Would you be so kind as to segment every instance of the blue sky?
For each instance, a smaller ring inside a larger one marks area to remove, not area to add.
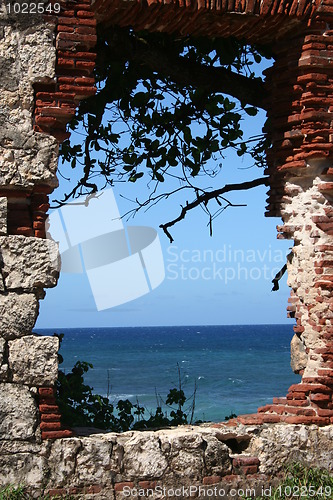
[[[277,271],[282,267],[292,242],[276,240],[276,224],[280,224],[280,219],[264,217],[266,193],[267,188],[262,186],[251,190],[229,194],[229,199],[235,203],[247,203],[246,207],[230,208],[214,221],[212,238],[209,234],[207,215],[199,208],[189,213],[185,219],[171,229],[175,242],[171,244],[158,225],[178,215],[181,198],[162,202],[146,212],[141,211],[130,221],[123,220],[125,225],[154,227],[158,232],[163,252],[166,276],[162,284],[147,294],[125,304],[97,312],[93,295],[86,274],[73,274],[61,273],[58,286],[47,290],[46,297],[40,304],[40,314],[35,328],[177,325],[290,323],[286,316],[287,299],[290,291],[286,284],[286,276],[281,280],[279,292],[271,292],[271,281]],[[247,161],[232,155],[223,162],[222,171],[216,179],[204,181],[206,186],[218,187],[225,183],[249,180],[262,175],[262,171],[255,167],[249,169]],[[144,182],[134,184],[118,184],[113,191],[121,215],[134,206],[119,195],[133,199],[137,196],[143,200],[146,192]],[[259,132],[264,116],[251,119],[251,135]],[[68,183],[60,177],[60,187],[51,197],[55,198],[68,189]],[[65,176],[70,167],[65,165],[60,169]],[[192,197],[188,195],[187,200],[191,201]]]
[[[57,288],[46,290],[46,297],[40,304],[40,312],[36,328],[184,325],[253,324],[269,324],[292,323],[286,316],[287,301],[290,291],[286,283],[286,275],[280,282],[280,290],[272,293],[272,279],[285,262],[285,257],[289,252],[293,242],[276,239],[276,225],[281,223],[280,219],[264,217],[267,187],[261,186],[248,191],[230,193],[227,198],[234,203],[246,203],[246,207],[229,208],[214,221],[212,238],[209,234],[207,215],[199,208],[189,212],[187,218],[170,229],[175,241],[171,244],[159,226],[177,216],[184,200],[192,201],[193,197],[186,194],[161,202],[146,212],[141,211],[131,220],[123,219],[124,226],[145,226],[154,228],[158,233],[162,249],[165,269],[165,279],[159,286],[145,295],[119,306],[97,311],[93,294],[86,274],[72,274],[61,272]],[[202,186],[217,188],[229,183],[251,180],[263,175],[262,170],[251,166],[251,160],[241,159],[234,154],[230,154],[224,159],[221,171],[215,179],[202,178]],[[124,198],[145,200],[147,193],[146,183],[142,179],[138,182],[117,184],[113,190],[120,215],[124,214],[135,205]],[[247,116],[244,129],[248,136],[259,134],[266,116],[261,112],[255,118]],[[59,199],[64,192],[68,192],[71,184],[59,175],[59,188],[51,195],[50,199]],[[65,178],[71,174],[70,165],[62,165],[61,172]]]

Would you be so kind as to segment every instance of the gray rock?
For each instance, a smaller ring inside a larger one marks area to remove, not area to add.
[[[231,463],[229,455],[230,451],[227,445],[219,440],[216,436],[211,434],[204,435],[205,443],[207,443],[204,451],[204,462],[207,469],[207,475],[226,475],[231,473]]]
[[[0,408],[0,440],[24,440],[33,438],[37,424],[37,409],[35,401],[28,388],[24,386],[10,383],[0,383],[0,399],[1,403]]]
[[[43,486],[43,481],[47,472],[47,462],[45,457],[43,457],[41,451],[42,447],[39,445],[22,441],[10,440],[12,441],[0,441],[0,486],[11,485],[29,485],[32,491],[39,489],[40,491]]]
[[[331,471],[333,470],[332,458],[333,448],[333,425],[319,427],[315,425],[305,425],[277,424],[275,425],[266,425],[256,427],[256,435],[254,435],[247,451],[253,455],[258,457],[260,461],[260,472],[267,473],[271,475],[275,475],[284,469],[286,464],[296,462],[302,463]]]
[[[39,15],[14,15],[9,19],[5,12],[0,10],[0,18],[4,16],[6,25],[2,29],[0,40],[0,83],[1,99],[0,122],[0,185],[30,187],[36,184],[47,184],[53,187],[57,186],[56,172],[58,157],[58,143],[52,136],[35,132],[32,127],[32,114],[34,107],[34,84],[54,82],[55,73],[55,64],[56,56],[54,44],[54,27],[47,24]]]
[[[135,433],[124,445],[124,456],[123,463],[125,474],[128,481],[135,477],[139,477],[143,479],[158,478],[162,476],[167,468],[168,464],[165,456],[164,456],[160,446],[160,442],[158,434],[153,432],[147,432],[143,433]],[[136,460],[132,460],[134,456]]]
[[[4,282],[7,291],[16,290],[32,291],[32,290],[45,287],[54,287],[57,283],[59,272],[59,256],[57,244],[50,240],[45,240],[38,238],[28,238],[24,236],[8,236],[6,237],[0,237],[0,263],[2,267],[1,272]]]
[[[7,199],[4,197],[0,197],[0,235],[6,235],[7,233]]]
[[[35,324],[38,315],[39,303],[35,294],[31,293],[24,293],[20,294],[13,292],[15,293],[0,293],[0,336],[7,340],[21,337],[30,333]]]
[[[43,386],[54,385],[57,379],[58,371],[58,361],[57,354],[59,347],[59,340],[55,337],[37,336],[31,335],[14,340],[8,342],[9,351],[8,362],[12,377],[13,382],[29,385]]]
[[[304,370],[307,365],[308,357],[305,351],[304,345],[302,341],[299,336],[295,334],[292,339],[290,344],[291,348],[291,367],[293,371],[297,374],[302,370]]]

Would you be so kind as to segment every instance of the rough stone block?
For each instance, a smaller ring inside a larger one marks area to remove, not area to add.
[[[0,294],[0,337],[1,337],[7,340],[21,337],[30,333],[35,324],[38,315],[39,303],[35,294],[31,293],[24,293],[20,294],[16,293],[7,293],[5,294]]]
[[[6,235],[7,233],[7,199],[4,197],[0,197],[0,235]]]
[[[0,482],[1,486],[18,484],[27,485],[31,485],[31,490],[43,487],[43,477],[47,468],[47,459],[41,452],[41,448],[39,444],[27,442],[10,440],[12,441],[0,441]]]
[[[0,32],[0,52],[2,56],[0,62],[0,83],[1,99],[0,122],[0,185],[12,185],[24,187],[30,187],[42,183],[57,187],[56,173],[58,158],[58,145],[55,138],[33,131],[31,114],[34,104],[34,84],[52,82],[55,75],[55,62],[56,58],[54,42],[54,29],[50,28],[39,15],[23,15],[18,24],[12,20],[6,20],[6,29]]]
[[[53,385],[57,379],[58,367],[58,361],[57,354],[59,347],[59,340],[55,337],[38,336],[30,335],[19,339],[13,340],[8,342],[9,349],[8,362],[12,377],[13,382],[23,384],[40,386],[47,385]]]
[[[25,440],[33,438],[37,424],[37,409],[35,401],[31,393],[28,388],[22,385],[5,383],[0,383],[0,399],[1,403],[0,408],[0,440]]]
[[[9,236],[5,237],[0,237],[0,252],[1,272],[5,287],[7,291],[16,290],[22,290],[29,291],[37,288],[50,287],[54,287],[57,283],[59,272],[59,258],[58,247],[56,243],[50,240],[44,240],[37,238],[28,238],[24,236]]]
[[[291,367],[294,373],[298,373],[302,370],[304,370],[307,364],[308,357],[305,351],[304,345],[299,336],[295,334],[292,339],[290,344],[291,348]]]

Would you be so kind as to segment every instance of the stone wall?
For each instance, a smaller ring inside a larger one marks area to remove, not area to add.
[[[61,11],[43,15],[7,14],[5,5],[0,7],[0,293],[0,484],[24,483],[37,492],[82,493],[103,498],[125,498],[126,488],[174,487],[179,485],[209,487],[217,485],[225,490],[246,485],[268,485],[287,459],[295,459],[330,468],[333,429],[333,324],[332,281],[333,257],[331,207],[333,191],[331,159],[333,154],[332,99],[332,65],[333,37],[329,27],[333,17],[331,0],[227,2],[142,2],[117,0],[86,0],[66,2],[61,0]],[[270,183],[268,215],[282,217],[283,225],[278,227],[279,237],[294,239],[294,245],[288,265],[289,284],[293,290],[288,308],[290,316],[296,318],[293,346],[295,371],[302,374],[302,382],[290,388],[286,397],[275,398],[273,404],[259,409],[257,414],[239,417],[228,424],[139,433],[110,434],[81,437],[62,427],[53,389],[57,375],[57,339],[32,334],[44,288],[56,286],[59,270],[58,245],[45,239],[45,222],[49,206],[47,197],[57,185],[56,172],[59,143],[69,136],[65,126],[74,113],[79,100],[96,92],[93,76],[97,23],[104,29],[113,24],[145,29],[211,36],[242,36],[253,42],[271,42],[277,62],[267,74],[270,124],[268,128],[273,144],[268,156]]]
[[[50,191],[57,185],[56,173],[58,153],[58,142],[48,135],[36,133],[33,129],[32,116],[35,105],[34,85],[47,83],[55,79],[55,67],[54,26],[50,25],[40,16],[8,16],[3,4],[0,9],[0,90],[1,100],[0,123],[0,329],[0,440],[40,440],[37,391],[38,386],[54,384],[57,377],[57,358],[58,340],[30,334],[37,318],[39,301],[44,295],[44,288],[56,286],[59,270],[57,244],[42,239],[45,235],[43,230],[48,206],[45,202],[45,192]]]
[[[285,465],[294,461],[323,468],[333,473],[331,460],[333,431],[333,425],[325,427],[281,424],[231,427],[227,425],[216,424],[197,427],[184,426],[156,431],[96,434],[55,440],[48,440],[38,444],[25,441],[0,441],[0,484],[25,484],[32,495],[76,495],[91,499],[120,500],[127,498],[135,499],[146,497],[153,499],[164,498],[240,498],[242,493],[247,491],[247,496],[254,498],[255,494],[261,495],[264,487],[267,496],[270,485],[276,484]]]

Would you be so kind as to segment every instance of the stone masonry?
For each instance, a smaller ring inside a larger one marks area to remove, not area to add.
[[[43,14],[8,13],[7,5],[0,5],[0,392],[0,485],[25,483],[33,493],[74,494],[103,498],[126,498],[126,489],[185,486],[218,487],[233,496],[230,490],[248,485],[269,485],[287,460],[299,460],[331,469],[333,421],[333,247],[332,241],[333,151],[333,32],[330,25],[333,19],[333,0],[149,0],[145,2],[137,0],[59,0],[59,10],[44,0],[38,1],[46,6]],[[96,92],[93,75],[97,25],[104,30],[113,25],[188,35],[242,37],[253,43],[270,43],[276,60],[266,76],[268,114],[267,131],[272,140],[272,147],[267,153],[270,184],[267,215],[282,218],[277,237],[292,239],[294,244],[288,264],[288,283],[291,288],[288,315],[296,319],[295,336],[292,343],[293,369],[302,375],[301,382],[292,386],[285,397],[279,397],[253,415],[241,416],[228,423],[150,432],[83,436],[63,428],[54,393],[57,371],[58,339],[32,334],[44,288],[56,286],[59,272],[58,245],[45,239],[45,222],[49,207],[48,196],[57,185],[58,145],[69,136],[66,125],[73,116],[78,102]],[[196,490],[196,498],[205,498],[206,493]]]

